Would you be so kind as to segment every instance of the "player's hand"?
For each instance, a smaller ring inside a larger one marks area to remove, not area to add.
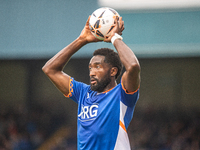
[[[89,21],[91,16],[89,16],[89,17],[85,25],[85,26],[82,31],[79,37],[80,39],[87,43],[94,42],[98,42],[103,41],[98,39],[91,33],[89,25]]]
[[[104,42],[111,42],[111,38],[113,37],[115,33],[119,33],[117,34],[122,35],[122,32],[125,28],[124,27],[124,20],[123,22],[122,17],[119,17],[119,21],[117,16],[115,19],[115,24],[116,24],[112,31],[111,32],[110,36],[104,39]]]

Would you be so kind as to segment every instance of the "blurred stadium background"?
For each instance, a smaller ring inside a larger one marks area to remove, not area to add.
[[[128,130],[132,149],[137,150],[159,149],[164,150],[196,150],[200,149],[200,77],[200,5],[198,0],[174,0],[148,1],[150,2],[131,0],[127,1],[119,0],[88,0],[84,1],[76,0],[60,0],[56,1],[41,0],[32,1],[34,0],[0,0],[0,102],[0,149],[25,150],[61,150],[65,149],[72,150],[76,150],[76,130],[77,108],[76,104],[62,95],[53,85],[43,73],[41,69],[45,62],[60,50],[74,40],[80,33],[89,15],[96,9],[103,6],[109,6],[115,8],[120,14],[125,22],[125,29],[123,35],[124,40],[132,49],[138,57],[142,68],[141,77],[142,79],[140,91],[140,98],[136,106],[134,116]],[[102,43],[92,44],[86,46],[75,54],[65,69],[65,71],[77,80],[88,83],[88,63],[93,51],[98,48],[103,47],[107,47],[114,48],[112,44]]]

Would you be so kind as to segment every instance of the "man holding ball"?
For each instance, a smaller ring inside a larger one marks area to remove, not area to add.
[[[77,134],[78,142],[77,144],[78,150],[131,150],[127,133],[127,129],[132,117],[136,103],[139,97],[140,77],[140,66],[137,58],[130,48],[123,42],[121,36],[124,29],[124,23],[121,16],[119,20],[115,19],[115,26],[111,32],[111,35],[104,40],[104,42],[111,42],[119,53],[117,53],[110,49],[106,48],[99,49],[94,52],[89,64],[90,85],[77,81],[69,75],[63,72],[64,67],[70,59],[72,55],[78,51],[85,45],[94,42],[99,42],[100,40],[95,37],[91,32],[89,26],[89,17],[84,28],[79,37],[59,52],[44,65],[43,70],[44,72],[54,84],[65,96],[70,98],[78,104]],[[125,67],[125,72],[122,74],[121,81],[118,85],[116,80],[120,74],[123,66]]]

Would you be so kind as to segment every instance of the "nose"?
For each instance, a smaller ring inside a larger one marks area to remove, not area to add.
[[[95,76],[95,72],[94,69],[91,68],[89,71],[89,76],[92,77],[93,76],[94,77]]]

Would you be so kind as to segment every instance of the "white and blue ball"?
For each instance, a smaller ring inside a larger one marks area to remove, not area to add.
[[[119,19],[120,16],[117,11],[111,8],[107,7],[103,7],[94,11],[91,15],[89,22],[90,29],[93,35],[97,38],[101,40],[103,40],[109,36],[112,30],[115,26],[115,17],[117,17]]]

